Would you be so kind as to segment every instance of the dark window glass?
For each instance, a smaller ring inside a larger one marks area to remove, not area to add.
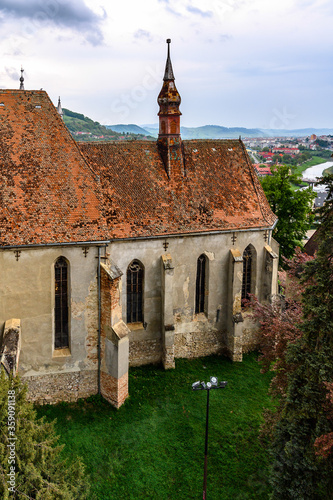
[[[196,288],[195,312],[196,313],[205,312],[205,285],[206,263],[206,257],[202,253],[197,261],[197,265]]]
[[[55,263],[55,347],[56,349],[69,347],[68,309],[68,265],[66,260],[61,256]]]
[[[244,251],[243,256],[243,271],[242,292],[242,300],[247,299],[249,299],[249,295],[251,292],[251,284],[252,262],[252,254],[251,250],[248,246]]]
[[[143,322],[143,274],[144,274],[142,266],[139,261],[135,260],[128,266],[127,272],[127,323]]]

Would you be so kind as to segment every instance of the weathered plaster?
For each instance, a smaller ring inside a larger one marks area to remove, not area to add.
[[[243,352],[255,347],[257,340],[255,328],[241,309],[242,257],[245,248],[251,243],[256,255],[253,280],[258,297],[261,301],[272,295],[277,288],[276,277],[276,260],[273,253],[278,251],[277,243],[271,241],[271,253],[265,246],[264,231],[235,233],[235,242],[231,233],[169,238],[167,252],[164,247],[165,241],[160,239],[113,241],[108,250],[110,263],[104,262],[111,274],[113,265],[119,274],[116,289],[111,291],[110,327],[122,322],[126,324],[126,270],[132,259],[138,259],[144,265],[144,323],[130,324],[127,336],[129,365],[164,362],[165,367],[172,367],[176,357],[192,357],[217,353],[227,353],[233,360],[241,360]],[[15,317],[20,318],[22,329],[22,345],[19,369],[22,376],[28,378],[34,398],[38,398],[38,390],[43,390],[42,380],[50,388],[55,381],[66,381],[76,394],[88,394],[95,390],[97,382],[97,340],[98,318],[97,269],[97,248],[91,247],[86,258],[80,247],[23,249],[17,262],[13,251],[0,251],[0,267],[3,271],[0,289],[0,329],[8,318]],[[61,254],[68,260],[70,267],[70,347],[62,352],[54,350],[53,318],[54,300],[54,263]],[[106,387],[113,387],[120,398],[126,393],[123,364],[127,362],[126,351],[119,357],[114,343],[110,345],[102,340],[103,358],[106,348],[107,363],[104,374]],[[197,258],[203,253],[207,256],[206,313],[195,314],[195,297]],[[70,393],[66,391],[66,398],[71,398]],[[116,358],[119,367],[113,366]]]

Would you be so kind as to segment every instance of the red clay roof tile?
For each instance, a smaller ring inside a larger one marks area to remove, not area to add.
[[[45,91],[26,91],[0,90],[0,101],[4,104],[0,109],[0,245],[16,245],[59,242],[72,242],[107,239],[106,225],[100,209],[101,203],[97,193],[95,176],[83,158],[51,101]]]
[[[276,219],[270,208],[242,143],[236,140],[206,140],[202,141],[184,141],[185,176],[178,175],[168,180],[156,143],[140,141],[121,143],[80,143],[80,149],[101,179],[101,185],[104,195],[111,203],[104,203],[104,214],[110,227],[110,237],[114,238],[169,234],[266,227],[271,226]]]
[[[168,177],[156,143],[141,141],[106,143],[85,143],[76,145],[45,91],[20,91],[0,90],[0,125],[0,245],[42,244],[105,240],[109,238],[127,238],[197,232],[269,227],[277,219],[270,209],[242,142],[235,140],[183,141],[184,176],[179,168]]]

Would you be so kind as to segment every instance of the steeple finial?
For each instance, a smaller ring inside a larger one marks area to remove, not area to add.
[[[63,119],[63,114],[64,114],[62,109],[60,96],[59,95],[58,102],[57,110],[62,119]]]
[[[170,56],[170,46],[171,40],[169,37],[166,41],[166,42],[168,45],[168,59]]]
[[[24,90],[24,79],[23,74],[24,70],[22,66],[21,65],[21,70],[20,85],[20,90]]]
[[[163,79],[164,81],[169,80],[173,80],[175,79],[174,76],[171,62],[170,53],[170,47],[171,39],[168,38],[166,41],[167,45],[168,43],[167,59],[166,64],[164,77]]]

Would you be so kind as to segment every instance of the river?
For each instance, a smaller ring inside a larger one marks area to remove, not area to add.
[[[303,171],[302,175],[304,179],[311,180],[316,180],[316,178],[321,176],[324,170],[328,168],[333,166],[333,161],[329,161],[324,163],[323,163],[310,167],[304,171]]]

